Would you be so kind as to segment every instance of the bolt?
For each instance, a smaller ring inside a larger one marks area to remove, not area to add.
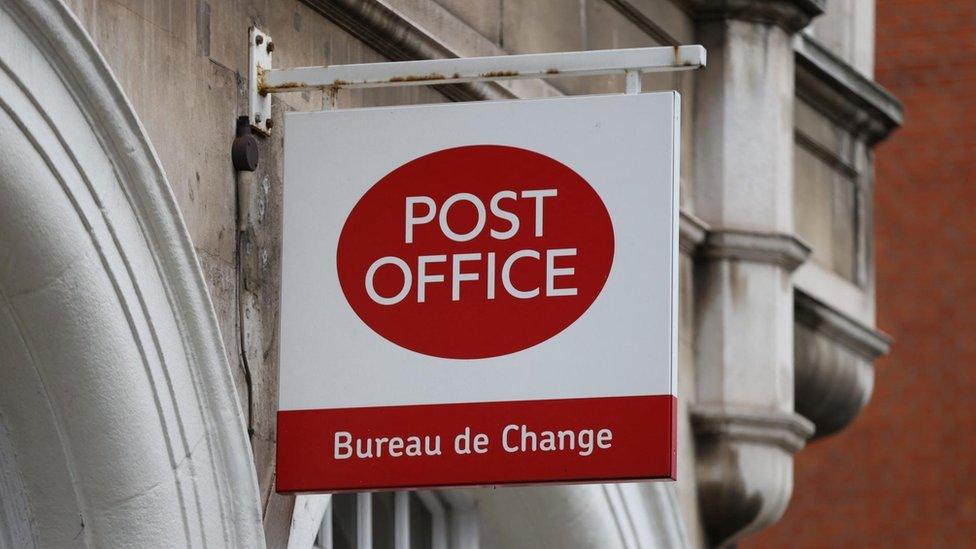
[[[272,53],[274,51],[275,47],[273,41],[269,41],[266,48],[268,53]]]
[[[260,124],[262,122],[262,118],[261,114],[255,114],[254,119],[254,120],[256,124]]]
[[[273,119],[270,118],[266,120],[266,126],[269,130],[270,129],[272,128],[274,124]]]
[[[262,44],[264,40],[263,36],[259,34],[260,35],[256,35],[255,41],[257,45],[261,45]]]

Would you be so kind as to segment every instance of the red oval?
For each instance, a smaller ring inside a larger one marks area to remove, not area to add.
[[[339,279],[344,295],[357,315],[380,336],[406,349],[440,358],[473,359],[501,356],[530,348],[560,333],[578,319],[596,299],[610,274],[614,250],[613,226],[606,208],[596,191],[573,170],[550,157],[524,149],[497,145],[475,145],[442,150],[417,158],[397,168],[371,187],[351,211],[340,234],[336,258]],[[423,223],[430,208],[423,198],[414,198],[409,244],[407,197],[428,197],[437,209],[431,221]],[[501,191],[510,191],[497,199],[496,207],[518,217],[518,230],[510,236],[514,224],[503,215],[493,215],[492,198]],[[468,195],[448,203],[445,221],[457,240],[452,240],[440,226],[444,202],[461,192]],[[485,224],[480,233],[469,235],[479,224],[478,200],[483,204]],[[426,276],[421,301],[419,263],[423,255]],[[369,268],[379,260],[372,277],[372,298],[367,288]],[[536,236],[537,208],[541,205],[542,236]],[[455,260],[460,274],[477,275],[477,281],[453,276]],[[548,277],[546,268],[549,256],[554,269]],[[494,280],[494,297],[490,298],[489,279]],[[494,254],[494,271],[490,267],[489,254]],[[404,264],[411,280],[407,288]],[[503,277],[506,263],[510,264],[507,278]],[[479,259],[459,254],[480,254]],[[556,195],[539,197],[554,190]],[[525,297],[537,289],[536,297]]]

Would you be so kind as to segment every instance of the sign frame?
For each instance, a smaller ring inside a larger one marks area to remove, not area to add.
[[[667,421],[668,455],[664,458],[658,457],[658,473],[650,476],[672,479],[676,478],[677,412],[676,387],[678,280],[678,211],[680,144],[680,96],[675,92],[663,92],[658,94],[594,96],[538,100],[505,101],[462,105],[457,104],[410,107],[352,109],[319,113],[291,113],[286,116],[286,129],[285,176],[286,182],[285,211],[285,227],[282,288],[282,313],[281,317],[282,349],[280,394],[278,463],[277,490],[283,492],[327,491],[331,492],[470,485],[523,484],[532,484],[548,482],[604,482],[638,480],[650,478],[647,474],[601,472],[599,467],[555,478],[539,473],[521,478],[505,477],[503,469],[496,465],[494,478],[465,478],[457,473],[441,480],[399,483],[382,467],[371,466],[366,468],[376,478],[376,482],[361,479],[345,483],[325,485],[303,473],[293,475],[297,463],[306,458],[295,455],[302,452],[294,437],[314,437],[322,435],[294,429],[285,424],[290,420],[281,421],[283,417],[296,416],[308,416],[311,412],[321,408],[309,407],[307,402],[296,404],[291,398],[294,387],[290,379],[292,364],[291,352],[295,344],[289,334],[295,333],[290,319],[291,307],[297,307],[288,297],[294,289],[289,273],[294,271],[289,254],[293,252],[291,235],[297,230],[295,224],[309,216],[299,217],[289,210],[289,206],[298,202],[289,187],[295,180],[295,167],[302,155],[309,157],[315,150],[307,148],[309,137],[296,132],[304,120],[319,118],[322,128],[327,128],[320,137],[328,140],[328,132],[349,142],[351,126],[340,123],[345,118],[363,116],[376,120],[388,116],[401,119],[388,121],[382,128],[391,131],[398,127],[409,127],[412,119],[414,124],[423,117],[423,113],[436,112],[466,112],[470,121],[472,111],[514,110],[522,113],[509,121],[513,122],[525,117],[526,112],[543,109],[558,111],[570,108],[569,112],[576,112],[583,103],[600,104],[593,114],[598,123],[601,110],[614,103],[662,103],[656,98],[669,97],[670,109],[667,121],[669,125],[667,158],[658,157],[658,168],[667,172],[669,196],[667,206],[669,217],[666,237],[669,262],[667,270],[670,282],[668,288],[669,310],[667,342],[669,377],[667,381],[669,400],[656,403],[655,414],[663,414]],[[441,402],[434,400],[407,403],[397,402],[392,390],[380,392],[379,400],[364,400],[355,407],[356,402],[349,401],[329,410],[346,410],[330,417],[350,417],[355,414],[375,417],[372,421],[381,421],[384,417],[389,418],[395,410],[383,405],[382,399],[389,398],[393,406],[436,406],[446,404],[459,404],[463,402]],[[549,394],[544,398],[535,400],[523,398],[508,400],[496,398],[483,401],[466,401],[462,404],[513,404],[524,407],[531,402],[542,402],[541,418],[560,414],[558,407],[553,408],[559,401],[580,398],[600,399],[609,396],[597,392],[591,395],[570,392],[566,398],[559,398],[560,394]],[[576,402],[570,404],[578,409],[584,417],[588,412],[598,417],[606,417],[607,411],[605,402],[587,402],[595,406],[592,411]],[[623,410],[629,410],[634,414],[646,413],[648,408],[637,407],[629,408],[633,403],[618,401],[609,404]],[[393,163],[407,161],[417,156],[417,150],[397,151],[401,158]],[[505,135],[497,130],[492,136],[480,138],[492,142],[505,141]],[[640,135],[623,138],[620,142],[639,147]],[[345,380],[337,384],[345,392],[352,395],[355,389]],[[359,138],[350,146],[369,147],[369,140]],[[385,168],[378,169],[369,179],[370,187]],[[344,185],[349,184],[349,178],[340,174],[337,179]],[[344,157],[347,151],[331,150],[339,157]],[[571,380],[563,379],[559,385],[571,386]],[[397,473],[394,466],[393,474],[402,474],[409,479],[410,471]],[[535,470],[540,471],[552,464],[545,464],[541,467],[537,464]],[[359,192],[370,188],[361,182]],[[628,395],[613,393],[613,398],[622,398]],[[624,123],[625,117],[618,116],[617,123]],[[432,413],[443,414],[446,410],[438,409]],[[339,141],[335,140],[331,143],[337,150]],[[588,178],[591,172],[584,170],[583,177]],[[319,467],[318,474],[327,474]],[[595,431],[593,437],[599,436],[599,431]],[[660,123],[658,114],[654,121]],[[666,160],[666,166],[659,165]],[[569,167],[577,169],[570,162]],[[309,190],[307,184],[302,190]],[[630,122],[635,127],[640,124]],[[562,162],[566,158],[556,158]]]

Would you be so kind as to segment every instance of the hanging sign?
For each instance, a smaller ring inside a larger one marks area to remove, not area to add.
[[[663,93],[344,110],[286,114],[279,408],[277,436],[277,489],[282,492],[392,489],[444,486],[675,478],[676,415],[675,378],[679,95]]]

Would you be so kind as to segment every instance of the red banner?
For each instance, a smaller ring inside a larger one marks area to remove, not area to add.
[[[669,395],[355,408],[323,410],[278,411],[277,488],[279,492],[410,488],[421,486],[443,486],[542,483],[573,478],[580,482],[655,479],[676,479],[676,397]]]

